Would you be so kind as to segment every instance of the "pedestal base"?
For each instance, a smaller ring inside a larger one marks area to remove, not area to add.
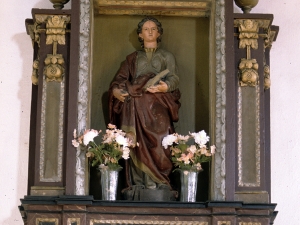
[[[61,196],[53,197],[31,196],[26,196],[21,200],[22,204],[19,208],[25,224],[28,225],[67,225],[71,224],[73,225],[136,224],[167,224],[180,225],[184,224],[199,225],[232,225],[236,224],[243,225],[272,225],[277,213],[274,210],[277,204],[245,204],[242,202],[210,202],[202,203],[198,202],[194,203],[172,202],[146,202],[124,201],[94,201],[92,196]]]
[[[149,202],[147,201],[154,202],[162,202],[175,201],[178,196],[178,192],[174,191],[170,191],[168,187],[161,189],[146,189],[142,186],[134,186],[130,189],[126,190],[123,192],[124,198],[125,200],[134,201],[138,201]]]

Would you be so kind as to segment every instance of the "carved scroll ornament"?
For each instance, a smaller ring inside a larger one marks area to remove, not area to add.
[[[65,68],[64,67],[64,60],[63,55],[57,53],[57,44],[65,45],[65,37],[67,24],[70,22],[70,16],[60,15],[41,15],[37,14],[35,17],[34,31],[35,37],[35,41],[39,44],[40,40],[39,36],[41,32],[46,32],[46,44],[48,45],[53,44],[53,54],[48,54],[45,60],[45,65],[43,73],[47,82],[53,81],[60,82],[63,80],[64,72]],[[34,63],[34,68],[33,72],[32,79],[33,84],[37,84],[37,68],[35,68],[36,64],[38,65],[38,61]],[[44,23],[46,23],[46,29],[42,29],[41,26]]]
[[[258,33],[259,29],[258,22],[254,20],[247,19],[245,20],[241,20],[238,27],[239,31],[239,37],[240,41],[239,44],[239,48],[246,48],[247,50],[247,58],[242,58],[240,63],[239,66],[240,71],[239,69],[240,86],[256,86],[258,83],[258,64],[256,60],[257,59],[251,59],[251,48],[254,49],[258,49],[258,41],[257,39],[259,38]]]
[[[47,33],[46,43],[47,45],[52,44],[55,42],[56,42],[61,45],[65,45],[65,40],[66,26],[70,19],[69,17],[65,17],[56,15],[54,16],[49,16],[47,20],[46,27],[46,35]]]
[[[39,60],[37,59],[38,60],[34,60],[32,67],[33,67],[32,76],[31,75],[32,84],[37,85],[38,85],[38,72],[39,64]]]
[[[264,68],[264,88],[265,90],[269,89],[271,84],[270,75],[270,67],[267,65],[265,65]]]
[[[258,26],[258,22],[248,19],[240,23],[239,28],[239,39],[240,37],[239,48],[253,47],[251,48],[256,49],[258,49],[258,40],[257,42],[258,36],[258,32],[259,28]]]

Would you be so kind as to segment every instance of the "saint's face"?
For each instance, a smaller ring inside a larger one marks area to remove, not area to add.
[[[149,42],[156,42],[157,38],[160,36],[160,32],[159,34],[158,29],[155,23],[151,21],[146,21],[148,22],[145,22],[142,28],[142,32],[138,35],[144,40],[144,43]]]

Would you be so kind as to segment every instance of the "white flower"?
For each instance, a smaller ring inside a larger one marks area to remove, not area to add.
[[[128,139],[121,135],[118,135],[115,140],[116,140],[117,143],[122,146],[127,147],[128,145]]]
[[[100,163],[99,168],[106,168],[108,167],[103,164],[101,164]]]
[[[211,154],[215,154],[216,147],[217,146],[214,145],[210,146],[210,148]]]
[[[88,145],[90,143],[88,142],[94,141],[94,139],[97,135],[98,137],[98,131],[91,129],[92,130],[88,130],[83,136],[83,141],[84,145]]]
[[[103,143],[112,144],[113,140],[112,138],[108,137],[101,143]]]
[[[202,170],[201,164],[199,163],[196,164],[196,169],[200,171],[201,170]]]
[[[203,130],[197,133],[190,133],[194,138],[196,143],[201,147],[203,147],[209,140],[209,136],[207,136],[205,131]]]
[[[123,147],[123,151],[122,158],[124,158],[126,161],[129,157],[130,149],[127,147]]]
[[[169,145],[170,147],[172,144],[177,142],[177,137],[175,135],[171,134],[172,135],[167,135],[167,136],[163,138],[162,145],[165,149],[167,149]]]

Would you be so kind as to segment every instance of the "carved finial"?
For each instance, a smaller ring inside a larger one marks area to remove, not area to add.
[[[236,5],[242,9],[242,10],[245,14],[250,13],[251,9],[255,7],[258,3],[259,0],[234,0]]]
[[[68,0],[49,0],[52,4],[53,2],[53,7],[56,9],[60,9],[64,8],[64,5],[70,1]]]

